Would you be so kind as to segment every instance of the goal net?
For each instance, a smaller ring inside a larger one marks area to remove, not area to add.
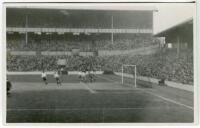
[[[133,87],[137,87],[137,78],[136,80],[137,76],[137,69],[136,65],[122,65],[121,80],[122,84],[125,85],[132,86]]]

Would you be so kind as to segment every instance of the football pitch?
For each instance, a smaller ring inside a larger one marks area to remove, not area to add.
[[[87,83],[79,82],[78,76],[74,75],[62,76],[62,86],[57,86],[53,76],[48,76],[48,85],[44,84],[39,75],[8,75],[7,78],[11,81],[13,86],[11,91],[11,95],[7,97],[6,122],[9,123],[131,123],[183,123],[191,123],[194,121],[193,98],[193,93],[169,87],[155,85],[151,88],[144,88],[139,86],[147,84],[146,82],[137,80],[137,84],[138,88],[136,88],[130,84],[121,85],[121,77],[114,75],[97,75],[95,83]],[[131,79],[126,78],[129,82]]]

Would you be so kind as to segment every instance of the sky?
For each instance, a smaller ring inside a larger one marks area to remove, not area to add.
[[[191,3],[187,3],[183,4],[179,3],[176,3],[172,4],[160,4],[155,7],[158,9],[158,12],[155,12],[154,15],[154,34],[155,34],[162,31],[181,23],[191,18],[194,18],[195,14],[195,4]]]

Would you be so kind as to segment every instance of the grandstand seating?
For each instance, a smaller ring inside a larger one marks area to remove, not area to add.
[[[193,71],[193,55],[191,50],[182,50],[179,55],[172,50],[166,49],[162,49],[159,51],[153,49],[156,53],[153,52],[148,55],[140,55],[128,52],[122,55],[122,51],[134,50],[138,53],[135,49],[144,48],[146,51],[146,47],[160,45],[160,41],[153,37],[151,31],[153,29],[153,21],[152,17],[153,11],[141,11],[101,10],[76,10],[44,9],[28,9],[8,8],[6,11],[6,27],[23,28],[37,28],[38,32],[28,32],[27,44],[26,45],[25,33],[21,31],[7,31],[7,71],[41,71],[44,69],[47,71],[53,71],[57,69],[57,60],[64,58],[67,63],[66,68],[68,71],[99,70],[105,71],[108,73],[117,72],[121,72],[121,65],[126,64],[137,65],[137,74],[141,76],[156,78],[192,85],[194,76]],[[71,53],[79,48],[80,52],[96,53],[95,56],[86,56],[88,57],[73,55],[69,55],[47,54],[45,55],[40,53],[58,52]],[[61,28],[74,29],[82,29],[85,33],[77,31],[71,31],[67,33],[61,32],[46,32],[39,30],[43,28],[50,28],[57,29]],[[111,41],[111,33],[106,32],[102,33],[101,29],[122,29],[129,30],[134,29],[136,33],[122,33],[122,31],[113,34],[113,44]],[[106,51],[112,51],[121,54],[102,55],[102,57],[98,51],[102,51],[102,53],[106,53]],[[24,54],[12,55],[8,53],[13,50],[16,53],[23,52]],[[98,29],[98,32],[94,33],[95,32],[88,33],[87,29]],[[143,29],[146,30],[151,30],[147,33],[136,32]],[[27,51],[34,52],[34,54],[28,55]]]
[[[193,82],[193,61],[192,52],[190,51],[182,51],[182,53],[178,56],[174,53],[170,51],[166,51],[165,53],[161,54],[160,52],[156,54],[151,55],[147,55],[129,56],[131,55],[123,56],[114,56],[104,57],[104,61],[107,63],[104,66],[105,69],[112,69],[119,72],[121,71],[121,65],[124,64],[132,64],[137,65],[137,69],[138,75],[144,76],[161,79],[164,78],[167,80],[184,83],[185,84],[192,84]]]
[[[64,58],[67,60],[67,64],[68,70],[74,71],[75,70],[81,70],[83,63],[87,63],[86,65],[92,64],[92,65],[97,68],[94,70],[111,70],[117,72],[121,72],[121,65],[124,64],[132,64],[137,65],[137,69],[138,75],[156,78],[161,79],[161,78],[165,78],[165,79],[186,84],[190,84],[193,83],[193,61],[192,52],[190,51],[182,51],[182,55],[181,53],[178,57],[174,52],[168,51],[165,52],[161,54],[160,52],[152,55],[142,55],[132,56],[128,55],[114,56],[103,56],[91,57],[69,56],[50,56],[28,56],[30,57],[24,56],[13,56],[11,55],[7,56],[7,70],[10,71],[41,71],[44,66],[46,70],[51,71],[55,70],[57,68],[56,64],[58,58]]]
[[[94,47],[99,50],[126,50],[135,49],[141,47],[146,47],[158,44],[157,40],[151,36],[141,36],[131,35],[131,38],[118,38],[116,37],[112,45],[111,40],[100,36],[93,42],[92,39],[88,40],[87,37],[80,39],[82,40],[78,40],[74,37],[72,37],[76,39],[61,39],[62,36],[58,36],[58,37],[54,39],[48,40],[48,37],[41,39],[41,37],[30,37],[28,44],[25,43],[25,39],[21,37],[22,38],[17,38],[13,39],[8,36],[7,41],[7,48],[14,51],[70,51],[74,48],[80,48],[81,51],[88,51],[94,48]]]
[[[149,55],[137,55],[133,56],[129,55],[105,56],[85,57],[77,56],[44,56],[40,55],[30,56],[25,56],[21,55],[19,56],[7,55],[7,71],[42,71],[44,66],[47,71],[54,71],[57,67],[57,58],[64,58],[67,60],[67,64],[68,70],[82,70],[83,63],[87,63],[88,69],[91,65],[97,68],[94,70],[104,70],[102,71],[110,70],[116,72],[121,72],[121,68],[122,64],[130,64],[137,65],[137,71],[139,75],[161,79],[162,78],[169,80],[188,84],[193,83],[193,59],[192,52],[186,50],[181,52],[181,54],[177,57],[176,53],[169,51],[158,51],[158,53]],[[80,51],[103,50],[129,50],[156,45],[159,44],[158,40],[150,35],[134,34],[130,35],[126,34],[114,34],[114,43],[112,44],[110,40],[110,34],[98,34],[94,36],[81,34],[83,35],[74,36],[73,34],[64,34],[60,35],[55,33],[51,35],[46,34],[42,33],[42,35],[33,34],[29,36],[28,44],[25,44],[25,34],[7,34],[7,47],[8,51],[70,51],[79,47]]]

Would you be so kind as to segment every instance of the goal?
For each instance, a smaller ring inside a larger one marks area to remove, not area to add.
[[[121,79],[121,83],[124,85],[129,85],[130,86],[137,87],[137,78],[136,80],[137,76],[137,69],[136,65],[122,65]]]

